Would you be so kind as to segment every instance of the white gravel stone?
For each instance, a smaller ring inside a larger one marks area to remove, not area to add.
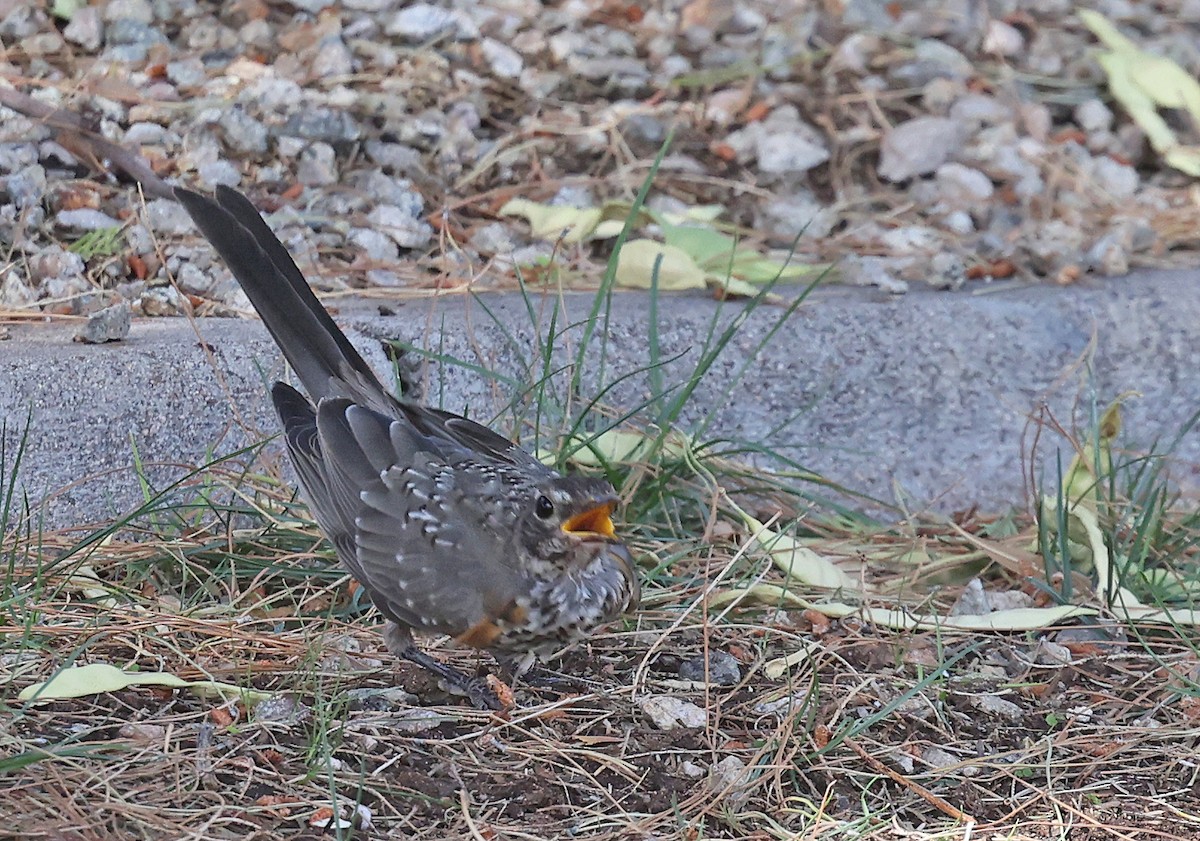
[[[36,296],[29,284],[23,279],[14,267],[7,270],[0,270],[0,305],[13,309],[23,309],[33,304],[36,300]]]
[[[62,210],[57,213],[55,219],[57,224],[64,228],[87,231],[92,231],[107,228],[120,227],[121,223],[112,217],[100,211],[88,208],[78,208],[80,209]]]
[[[647,695],[640,700],[639,706],[655,726],[662,730],[670,730],[678,728],[694,729],[702,727],[707,723],[707,716],[705,711],[692,702],[666,695]]]
[[[168,134],[167,129],[157,123],[139,122],[129,126],[125,133],[125,142],[137,145],[158,145],[164,142]]]
[[[47,181],[45,169],[41,165],[33,164],[22,168],[8,177],[4,182],[6,191],[18,208],[33,210],[40,210],[40,203],[46,193]]]
[[[301,153],[296,169],[296,177],[299,182],[307,186],[327,186],[338,182],[338,175],[335,150],[328,143],[314,142],[306,147]]]
[[[981,171],[958,163],[952,162],[941,165],[936,171],[935,178],[938,200],[951,210],[983,210],[985,204],[993,197],[994,187],[990,178]]]
[[[937,746],[927,746],[921,753],[921,759],[929,766],[936,769],[941,769],[954,767],[961,764],[960,758]]]
[[[325,9],[335,5],[336,0],[289,0],[290,4],[314,16]]]
[[[471,38],[477,35],[478,31],[470,21],[458,12],[426,3],[416,3],[403,9],[392,16],[385,26],[385,34],[395,36],[414,42],[424,41],[448,31],[453,31],[458,38]]]
[[[1077,124],[1086,132],[1092,133],[1109,130],[1112,126],[1114,114],[1103,101],[1097,98],[1089,98],[1075,107],[1074,118]]]
[[[29,266],[32,279],[39,282],[48,278],[68,276],[81,276],[85,270],[85,262],[81,256],[54,244],[29,260]]]
[[[972,697],[972,706],[989,716],[1004,718],[1015,721],[1023,717],[1023,712],[1018,705],[997,695],[988,694]]]
[[[367,216],[367,220],[370,224],[393,240],[400,248],[413,249],[422,247],[428,243],[432,237],[432,229],[425,223],[406,213],[398,206],[385,204],[376,206]]]
[[[760,171],[773,174],[793,174],[805,172],[826,162],[830,156],[829,151],[822,142],[811,136],[806,136],[802,133],[773,133],[769,134],[764,132],[759,135],[756,145],[756,155]]]
[[[367,271],[366,275],[369,282],[374,286],[385,288],[398,288],[404,285],[404,282],[400,275],[390,270],[382,269],[373,269]]]
[[[352,10],[370,13],[374,13],[392,11],[397,9],[403,5],[404,0],[341,0],[340,5]]]
[[[131,326],[131,308],[129,302],[121,301],[91,315],[83,327],[76,335],[76,340],[84,343],[97,344],[123,340],[127,337]]]
[[[892,182],[898,182],[933,172],[961,148],[963,135],[962,126],[957,121],[939,117],[919,117],[896,126],[886,134],[883,140],[878,171],[881,177]]]
[[[957,234],[966,235],[974,233],[976,229],[974,222],[971,216],[967,211],[952,211],[944,218],[943,223],[947,229]]]
[[[883,243],[896,254],[903,255],[928,255],[940,250],[943,244],[941,236],[932,228],[918,225],[909,225],[895,228],[885,231],[880,238]]]
[[[838,219],[836,210],[823,205],[811,195],[796,194],[770,199],[761,205],[759,214],[756,218],[756,226],[781,239],[791,240],[798,236],[815,239],[821,239],[828,236]]]
[[[103,7],[104,21],[111,22],[126,19],[133,20],[143,24],[151,24],[154,19],[153,5],[147,0],[109,0]]]
[[[843,258],[838,265],[844,283],[849,286],[875,287],[894,294],[902,294],[908,291],[908,284],[896,276],[895,269],[896,261],[882,257],[851,254]]]
[[[1129,251],[1119,234],[1109,233],[1097,240],[1089,249],[1086,256],[1086,261],[1091,269],[1101,275],[1109,277],[1122,276],[1128,273],[1130,268]]]
[[[324,39],[319,46],[311,64],[312,74],[318,78],[326,78],[350,75],[354,70],[354,59],[352,54],[340,37],[331,36]]]
[[[84,5],[77,8],[63,31],[64,37],[69,41],[82,47],[86,50],[93,51],[97,50],[102,43],[103,31],[100,9],[95,6]]]
[[[399,260],[399,252],[397,244],[388,236],[373,228],[352,228],[347,237],[348,241],[362,250],[371,261],[387,263]]]
[[[524,68],[524,60],[518,52],[511,47],[493,38],[485,38],[480,45],[484,57],[495,76],[506,79],[515,79],[519,78]]]
[[[725,801],[731,806],[736,807],[746,802],[751,793],[747,785],[749,781],[749,770],[744,762],[739,757],[730,755],[723,758],[711,767],[708,782],[708,787],[715,792],[725,792]]]
[[[151,229],[158,234],[166,234],[177,235],[195,231],[194,225],[190,217],[180,204],[174,201],[165,199],[155,199],[147,202],[146,209],[147,220]]]
[[[830,155],[826,142],[819,132],[802,120],[794,106],[784,106],[777,109],[763,121],[752,123],[726,136],[726,143],[734,149],[739,160],[745,162],[756,159],[760,172],[773,175],[801,174],[827,161]]]
[[[1120,163],[1107,155],[1103,155],[1094,159],[1092,170],[1094,177],[1103,190],[1112,198],[1121,199],[1131,197],[1137,190],[1141,181],[1137,172],[1133,167]]]
[[[199,164],[198,173],[202,182],[211,188],[220,185],[235,187],[239,185],[242,179],[240,171],[234,164],[227,160],[222,159]]]
[[[176,316],[191,311],[190,305],[180,292],[172,286],[163,286],[147,289],[133,304],[133,310],[135,315],[154,317]]]
[[[199,296],[208,296],[211,292],[218,280],[213,271],[206,271],[196,264],[191,262],[181,263],[175,271],[175,279],[179,287],[186,293]]]
[[[265,153],[268,148],[268,134],[264,125],[240,107],[229,107],[220,110],[217,121],[221,128],[224,141],[230,149],[236,152],[256,155]]]
[[[470,240],[471,246],[483,254],[510,254],[516,247],[514,240],[511,226],[502,222],[497,222],[481,226],[475,231]]]
[[[933,288],[937,289],[954,290],[961,288],[966,280],[966,267],[961,257],[953,253],[942,251],[933,255],[930,259],[928,269],[924,274],[926,282]]]
[[[1007,57],[1017,56],[1025,47],[1025,38],[1017,28],[1001,20],[991,19],[988,24],[983,43],[982,48],[985,53]]]

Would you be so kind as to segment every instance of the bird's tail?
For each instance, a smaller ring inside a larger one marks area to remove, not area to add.
[[[183,188],[175,188],[175,196],[231,270],[313,401],[332,396],[382,397],[387,394],[371,370],[314,295],[307,282],[283,246],[248,199],[230,187],[217,186],[214,199]]]

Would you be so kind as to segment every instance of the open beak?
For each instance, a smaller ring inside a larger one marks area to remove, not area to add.
[[[599,539],[610,540],[615,539],[615,532],[611,514],[614,506],[614,502],[604,502],[569,518],[562,526],[563,531],[579,539]]]

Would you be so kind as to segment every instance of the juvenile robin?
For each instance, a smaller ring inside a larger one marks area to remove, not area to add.
[[[277,381],[271,393],[299,481],[318,526],[387,621],[384,638],[390,651],[430,670],[481,707],[498,708],[498,700],[485,684],[434,659],[414,645],[413,632],[450,635],[461,643],[492,652],[503,666],[518,675],[539,659],[638,605],[640,590],[631,555],[615,533],[611,516],[618,497],[605,480],[557,473],[507,439],[474,421],[390,394],[321,305],[286,250],[245,196],[220,185],[213,199],[179,187],[174,194],[238,280],[309,396]]]

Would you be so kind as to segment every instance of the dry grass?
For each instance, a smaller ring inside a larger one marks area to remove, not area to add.
[[[37,544],[10,534],[1,556],[11,564],[1,610],[0,672],[6,714],[0,727],[0,813],[11,818],[0,834],[24,838],[299,838],[337,835],[313,825],[336,803],[348,816],[356,803],[370,809],[371,827],[340,836],[440,839],[650,838],[945,838],[982,837],[1027,838],[1189,837],[1196,833],[1197,647],[1182,629],[1139,637],[1109,620],[1052,648],[1032,635],[903,634],[810,611],[749,608],[719,614],[706,606],[712,583],[775,577],[718,518],[704,541],[641,540],[647,575],[646,611],[566,655],[556,667],[579,683],[567,692],[517,687],[517,707],[501,717],[474,711],[441,694],[424,675],[384,655],[373,617],[356,606],[350,581],[318,554],[316,533],[291,517],[275,489],[240,494],[261,504],[253,529],[194,527],[155,536],[128,530],[55,563],[77,539],[47,534]],[[827,528],[815,546],[833,556],[870,555],[879,583],[945,611],[971,574],[982,574],[991,588],[1021,587],[951,528],[867,534]],[[67,666],[93,662],[233,683],[272,694],[258,705],[178,690],[135,688],[75,700],[23,705],[15,692]],[[741,664],[741,682],[727,687],[680,680],[679,663],[710,648],[730,653]],[[703,724],[664,730],[654,726],[643,705],[651,696],[670,696],[704,711]],[[766,677],[765,663],[807,650],[779,680]],[[470,669],[476,655],[444,648],[441,654]],[[920,577],[902,560],[929,557]],[[995,524],[968,522],[975,534]],[[1012,542],[1033,540],[1028,528]]]

